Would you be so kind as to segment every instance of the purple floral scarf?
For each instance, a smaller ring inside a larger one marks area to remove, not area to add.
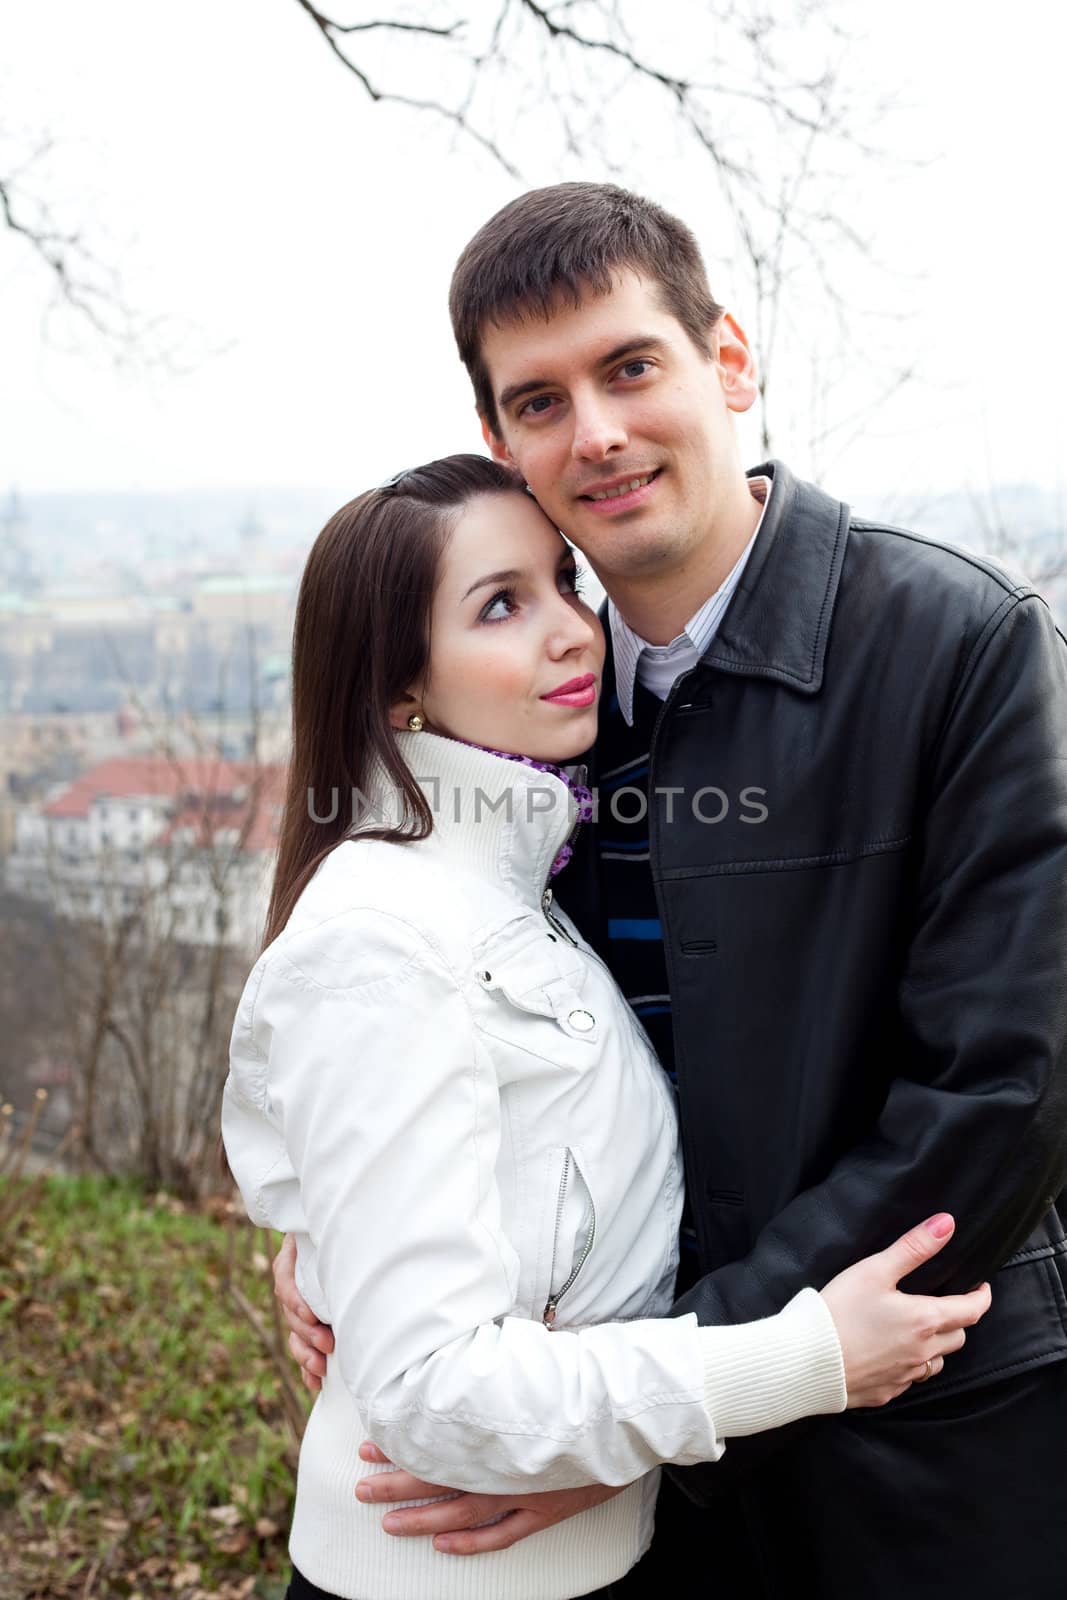
[[[584,766],[577,766],[573,777],[557,765],[519,754],[497,750],[463,741],[476,748],[504,759],[517,762],[538,771],[546,772],[563,782],[572,794],[578,807],[578,818],[574,829],[555,857],[550,870],[550,877],[556,877],[572,858],[574,844],[579,828],[592,820],[594,807],[593,794],[585,782],[587,770]]]

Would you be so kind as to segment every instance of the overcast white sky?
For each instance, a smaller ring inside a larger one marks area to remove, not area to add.
[[[102,347],[61,323],[41,338],[50,285],[21,241],[0,234],[0,491],[286,484],[333,487],[345,496],[415,460],[480,444],[465,377],[455,358],[444,301],[455,255],[488,214],[524,187],[561,178],[605,175],[579,161],[539,163],[536,108],[523,112],[531,157],[522,184],[416,113],[372,106],[335,62],[293,0],[186,0],[177,8],[120,0],[8,0],[3,9],[0,104],[10,152],[23,137],[49,129],[57,143],[43,170],[56,196],[121,266],[128,300],[187,327],[185,355],[209,352],[183,377],[114,371]],[[843,288],[878,313],[911,303],[909,320],[855,317],[856,361],[871,340],[893,339],[918,376],[826,468],[827,485],[847,498],[885,489],[979,488],[992,480],[1061,485],[1066,433],[1062,370],[1067,352],[1060,159],[1067,146],[1061,8],[1040,0],[1014,0],[1010,7],[942,0],[860,0],[841,8],[867,36],[851,57],[857,80],[898,99],[888,133],[898,152],[927,159],[892,171],[875,165],[851,213],[860,229],[892,243],[896,273],[872,283],[843,260]],[[620,176],[686,217],[706,247],[714,291],[746,322],[746,306],[711,238],[707,171],[651,138]],[[802,427],[777,439],[779,453],[808,470]],[[830,316],[811,294],[795,310],[810,323]],[[745,455],[756,460],[759,443],[747,433]],[[804,374],[779,378],[799,394]]]

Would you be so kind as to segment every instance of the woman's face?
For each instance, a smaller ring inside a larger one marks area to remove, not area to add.
[[[598,701],[605,649],[603,633],[595,613],[577,594],[574,553],[531,498],[521,491],[480,494],[463,507],[443,554],[432,607],[429,668],[424,682],[411,688],[412,701],[396,708],[393,721],[403,728],[412,710],[418,710],[430,730],[480,745],[556,763],[569,761],[590,747],[596,735]]]

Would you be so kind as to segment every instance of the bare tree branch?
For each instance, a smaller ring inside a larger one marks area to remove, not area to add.
[[[1067,526],[1061,510],[1056,527],[1049,529],[1044,542],[1033,534],[1013,529],[996,483],[991,478],[983,494],[970,490],[969,499],[981,536],[981,548],[996,559],[1023,570],[1030,581],[1041,591],[1067,577]]]
[[[830,0],[695,3],[683,55],[666,60],[670,37],[650,27],[640,0],[499,0],[459,6],[443,20],[428,0],[408,0],[390,16],[390,0],[374,16],[344,16],[352,0],[295,0],[302,13],[372,104],[390,104],[435,117],[488,156],[515,181],[521,180],[525,130],[533,124],[549,138],[537,141],[537,160],[580,160],[624,181],[649,115],[664,124],[709,159],[720,199],[758,299],[776,294],[803,257],[824,287],[842,276],[831,252],[843,243],[856,254],[867,247],[838,209],[809,199],[828,190],[827,156],[847,152],[849,161],[885,157],[864,136],[880,117],[868,86],[842,70],[843,52],[852,42],[833,17]],[[0,224],[23,237],[54,279],[58,299],[109,340],[129,350],[157,330],[134,319],[77,232],[57,227],[40,207],[26,207],[23,186],[0,166]],[[769,373],[781,320],[771,309],[760,337]],[[795,41],[803,33],[805,66],[797,70]],[[390,55],[389,40],[402,42],[403,56]]]
[[[327,18],[305,0],[298,0],[303,8],[311,14],[321,27],[328,27],[332,33],[347,34],[384,30],[399,32],[407,32],[438,37],[450,38],[456,36],[464,27],[462,20],[443,27],[394,19],[382,19],[346,24],[340,24]]]
[[[54,148],[51,138],[39,139],[24,160],[13,159],[11,134],[0,124],[3,152],[0,156],[0,230],[22,240],[45,269],[55,294],[43,317],[43,338],[49,343],[57,313],[70,312],[73,324],[88,326],[119,365],[158,370],[174,377],[193,370],[205,358],[222,354],[226,346],[207,348],[194,329],[172,317],[148,315],[136,309],[127,298],[121,278],[99,242],[91,243],[81,227],[61,226],[41,192],[49,186],[39,167]]]
[[[298,4],[314,22],[332,52],[348,71],[354,75],[374,103],[393,103],[440,116],[478,144],[489,154],[516,180],[521,174],[504,154],[495,140],[472,125],[464,109],[451,107],[441,101],[380,89],[373,84],[365,71],[341,48],[336,36],[360,31],[357,25],[341,25],[318,10],[307,0],[296,0]],[[379,21],[372,25],[378,30],[390,29],[425,33],[447,38],[452,37],[459,25],[455,24],[447,29],[432,28],[394,22]]]
[[[729,227],[723,255],[740,259],[749,290],[759,382],[763,451],[774,451],[769,401],[785,348],[798,355],[798,331],[784,316],[785,296],[791,291],[829,307],[831,332],[843,343],[850,318],[842,290],[843,256],[878,270],[871,244],[850,220],[849,190],[872,161],[887,162],[887,152],[870,137],[890,108],[849,70],[847,55],[855,42],[835,18],[828,0],[804,0],[791,8],[771,1],[752,6],[717,0],[699,8],[701,24],[691,51],[672,62],[664,58],[666,35],[648,30],[646,13],[634,0],[503,0],[480,15],[474,6],[426,44],[421,62],[405,55],[403,70],[410,80],[420,68],[436,70],[432,100],[388,89],[388,63],[342,47],[341,34],[362,28],[327,15],[311,0],[296,0],[370,96],[435,111],[491,152],[516,177],[520,134],[532,115],[549,124],[559,159],[579,158],[624,181],[633,161],[634,130],[658,113],[662,122],[708,159]],[[797,69],[797,33],[817,43]],[[380,15],[375,30],[387,34],[392,23]],[[891,390],[901,382],[899,364],[893,363]]]
[[[11,180],[0,178],[0,211],[7,229],[24,238],[51,273],[60,297],[90,322],[97,332],[111,337],[113,330],[102,315],[102,307],[110,298],[105,290],[89,281],[84,269],[98,266],[77,233],[65,233],[52,224],[46,212],[38,223],[33,223],[16,213],[17,202]]]

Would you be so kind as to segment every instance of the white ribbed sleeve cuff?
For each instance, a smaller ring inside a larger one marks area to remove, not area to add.
[[[718,1438],[738,1437],[783,1426],[804,1416],[842,1412],[847,1404],[843,1357],[837,1332],[827,1304],[816,1290],[805,1287],[778,1314],[752,1323],[699,1328],[704,1361],[705,1405]]]

